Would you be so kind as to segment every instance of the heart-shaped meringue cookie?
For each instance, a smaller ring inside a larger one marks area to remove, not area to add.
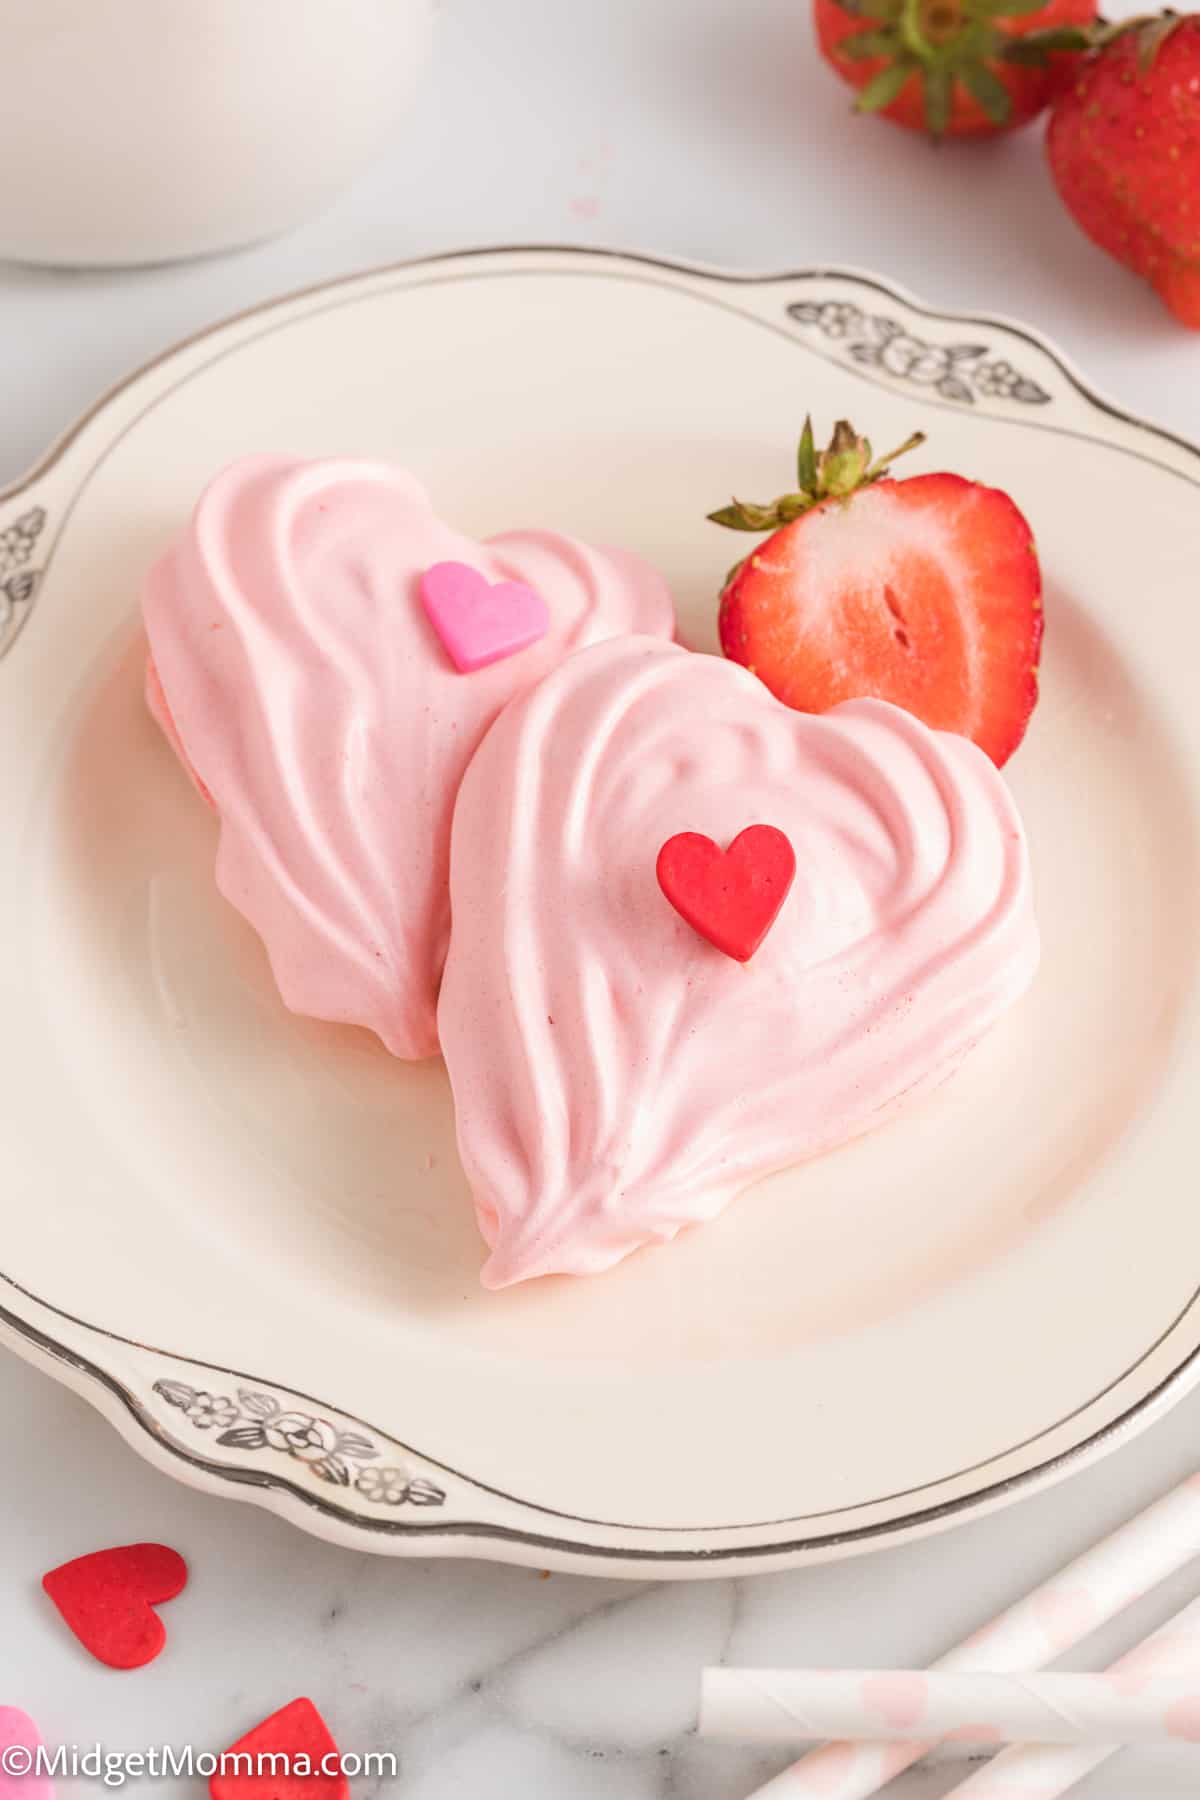
[[[593,1273],[718,1212],[751,1179],[829,1148],[879,1122],[902,1095],[947,1072],[1029,983],[1038,958],[1026,849],[1017,810],[991,761],[966,739],[931,731],[902,710],[878,700],[851,701],[818,718],[786,709],[745,669],[644,638],[628,638],[578,653],[502,716],[477,752],[461,786],[452,833],[451,890],[454,927],[438,1011],[442,1043],[454,1090],[460,1150],[490,1253],[482,1281],[493,1288],[551,1272]],[[658,847],[682,830],[728,845],[749,819],[770,820],[795,849],[796,880],[752,961],[743,966],[702,939],[669,904],[655,876]]]
[[[220,819],[217,885],[263,937],[283,1000],[298,1013],[370,1026],[397,1055],[416,1059],[437,1051],[436,1000],[449,930],[448,859],[451,814],[461,774],[484,733],[507,701],[532,687],[570,651],[625,632],[673,636],[673,610],[664,581],[638,558],[543,531],[511,531],[479,545],[441,522],[416,479],[383,463],[256,456],[232,464],[206,489],[192,520],[149,575],[144,610],[152,657],[148,686],[153,709]],[[432,564],[465,563],[490,583],[517,583],[542,597],[549,617],[545,635],[504,659],[462,675],[448,658],[421,603],[420,581]]]

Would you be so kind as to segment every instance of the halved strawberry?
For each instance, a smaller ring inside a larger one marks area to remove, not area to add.
[[[739,530],[772,531],[767,540],[730,572],[720,602],[720,638],[725,655],[753,670],[786,705],[820,713],[844,700],[872,695],[906,708],[930,726],[970,737],[1000,766],[1020,743],[1038,695],[1037,669],[1043,630],[1040,569],[1030,526],[1007,494],[946,472],[896,481],[885,474],[896,454],[873,462],[869,443],[840,422],[827,451],[815,453],[810,421],[800,442],[798,490],[763,508],[736,501],[709,517],[716,522]],[[924,440],[918,433],[903,450]]]

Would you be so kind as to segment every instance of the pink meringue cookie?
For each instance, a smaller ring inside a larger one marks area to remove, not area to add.
[[[143,606],[152,655],[147,687],[152,710],[220,820],[217,886],[263,938],[283,1000],[294,1012],[368,1026],[400,1057],[420,1058],[437,1052],[436,1001],[449,930],[448,859],[452,808],[462,772],[488,726],[511,697],[529,690],[571,650],[629,631],[673,636],[673,609],[664,581],[638,558],[545,531],[513,531],[478,545],[442,522],[413,476],[380,462],[249,456],[228,467],[205,491],[189,524],[149,574]],[[550,617],[545,635],[518,653],[467,674],[457,671],[420,603],[420,579],[431,564],[466,563],[492,582],[520,582],[542,596]]]
[[[581,651],[498,719],[465,774],[454,819],[451,864],[453,931],[438,1019],[456,1104],[459,1146],[490,1255],[481,1279],[493,1289],[552,1272],[592,1274],[716,1214],[752,1179],[830,1148],[880,1122],[902,1095],[948,1072],[1031,981],[1039,954],[1023,829],[1005,784],[985,754],[964,738],[931,731],[898,707],[867,698],[814,717],[785,708],[744,668],[642,637]],[[668,903],[655,878],[659,846],[678,832],[700,832],[723,846],[754,822],[782,829],[797,855],[794,884],[760,948],[745,967],[703,940]]]

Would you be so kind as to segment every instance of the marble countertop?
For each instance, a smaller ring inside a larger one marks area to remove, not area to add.
[[[0,1515],[0,1703],[27,1709],[50,1742],[131,1750],[162,1742],[216,1751],[294,1694],[311,1693],[346,1751],[395,1751],[400,1774],[382,1790],[402,1800],[738,1800],[786,1759],[774,1753],[706,1746],[693,1736],[698,1670],[704,1661],[921,1664],[1193,1467],[1200,1435],[1200,1394],[1090,1472],[1019,1506],[923,1543],[794,1575],[645,1587],[467,1564],[390,1563],[331,1549],[252,1507],[201,1497],[150,1470],[85,1404],[13,1358],[0,1358],[0,1415],[6,1451]],[[182,335],[269,295],[358,267],[475,243],[576,242],[655,251],[756,270],[832,262],[877,269],[935,303],[1022,317],[1055,338],[1093,382],[1127,408],[1200,438],[1199,344],[1170,322],[1153,295],[1091,249],[1062,216],[1041,164],[1036,131],[996,146],[941,151],[849,116],[842,91],[813,58],[801,0],[450,0],[441,10],[436,66],[378,168],[327,215],[283,241],[204,263],[109,274],[0,269],[0,484],[16,476],[100,390]],[[188,1556],[194,1580],[168,1613],[169,1650],[139,1676],[114,1675],[91,1662],[62,1628],[37,1588],[42,1570],[89,1548],[159,1538]],[[1087,1800],[1160,1800],[1197,1791],[1194,1751],[1128,1756],[1078,1790]],[[1182,1604],[1199,1580],[1185,1573],[1089,1644],[1085,1661],[1098,1667]],[[911,1773],[892,1790],[899,1800],[935,1800],[957,1776],[945,1765]],[[170,1779],[153,1785],[175,1798],[200,1787]]]
[[[0,1705],[18,1705],[37,1719],[46,1742],[129,1750],[161,1743],[218,1751],[279,1705],[304,1692],[315,1698],[344,1752],[394,1751],[400,1774],[377,1791],[396,1800],[740,1800],[787,1759],[773,1750],[708,1745],[693,1735],[701,1663],[876,1665],[926,1663],[1197,1464],[1200,1395],[1098,1467],[1012,1509],[917,1544],[807,1571],[737,1580],[649,1585],[553,1575],[470,1562],[395,1562],[328,1547],[252,1506],[202,1496],[149,1469],[84,1402],[9,1357],[0,1361],[0,1412],[8,1453],[0,1515]],[[92,1661],[62,1627],[39,1588],[40,1572],[77,1553],[138,1538],[179,1548],[193,1567],[189,1588],[163,1612],[170,1639],[162,1657],[137,1675],[111,1673]],[[1179,1800],[1196,1795],[1196,1751],[1130,1752],[1077,1791],[1086,1800]],[[1103,1666],[1181,1607],[1198,1587],[1196,1572],[1182,1574],[1089,1643],[1074,1666]],[[915,1770],[894,1786],[895,1800],[936,1800],[963,1774],[962,1764]],[[143,1783],[171,1800],[198,1800],[201,1783]],[[355,1800],[373,1800],[378,1783],[353,1783]],[[81,1800],[86,1783],[62,1782],[59,1794]]]

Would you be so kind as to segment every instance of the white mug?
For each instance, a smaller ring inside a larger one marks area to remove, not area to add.
[[[221,250],[279,233],[316,212],[369,161],[426,65],[431,25],[431,0],[0,0],[0,48],[6,71],[0,114],[0,257],[50,264],[95,265],[163,261]]]

